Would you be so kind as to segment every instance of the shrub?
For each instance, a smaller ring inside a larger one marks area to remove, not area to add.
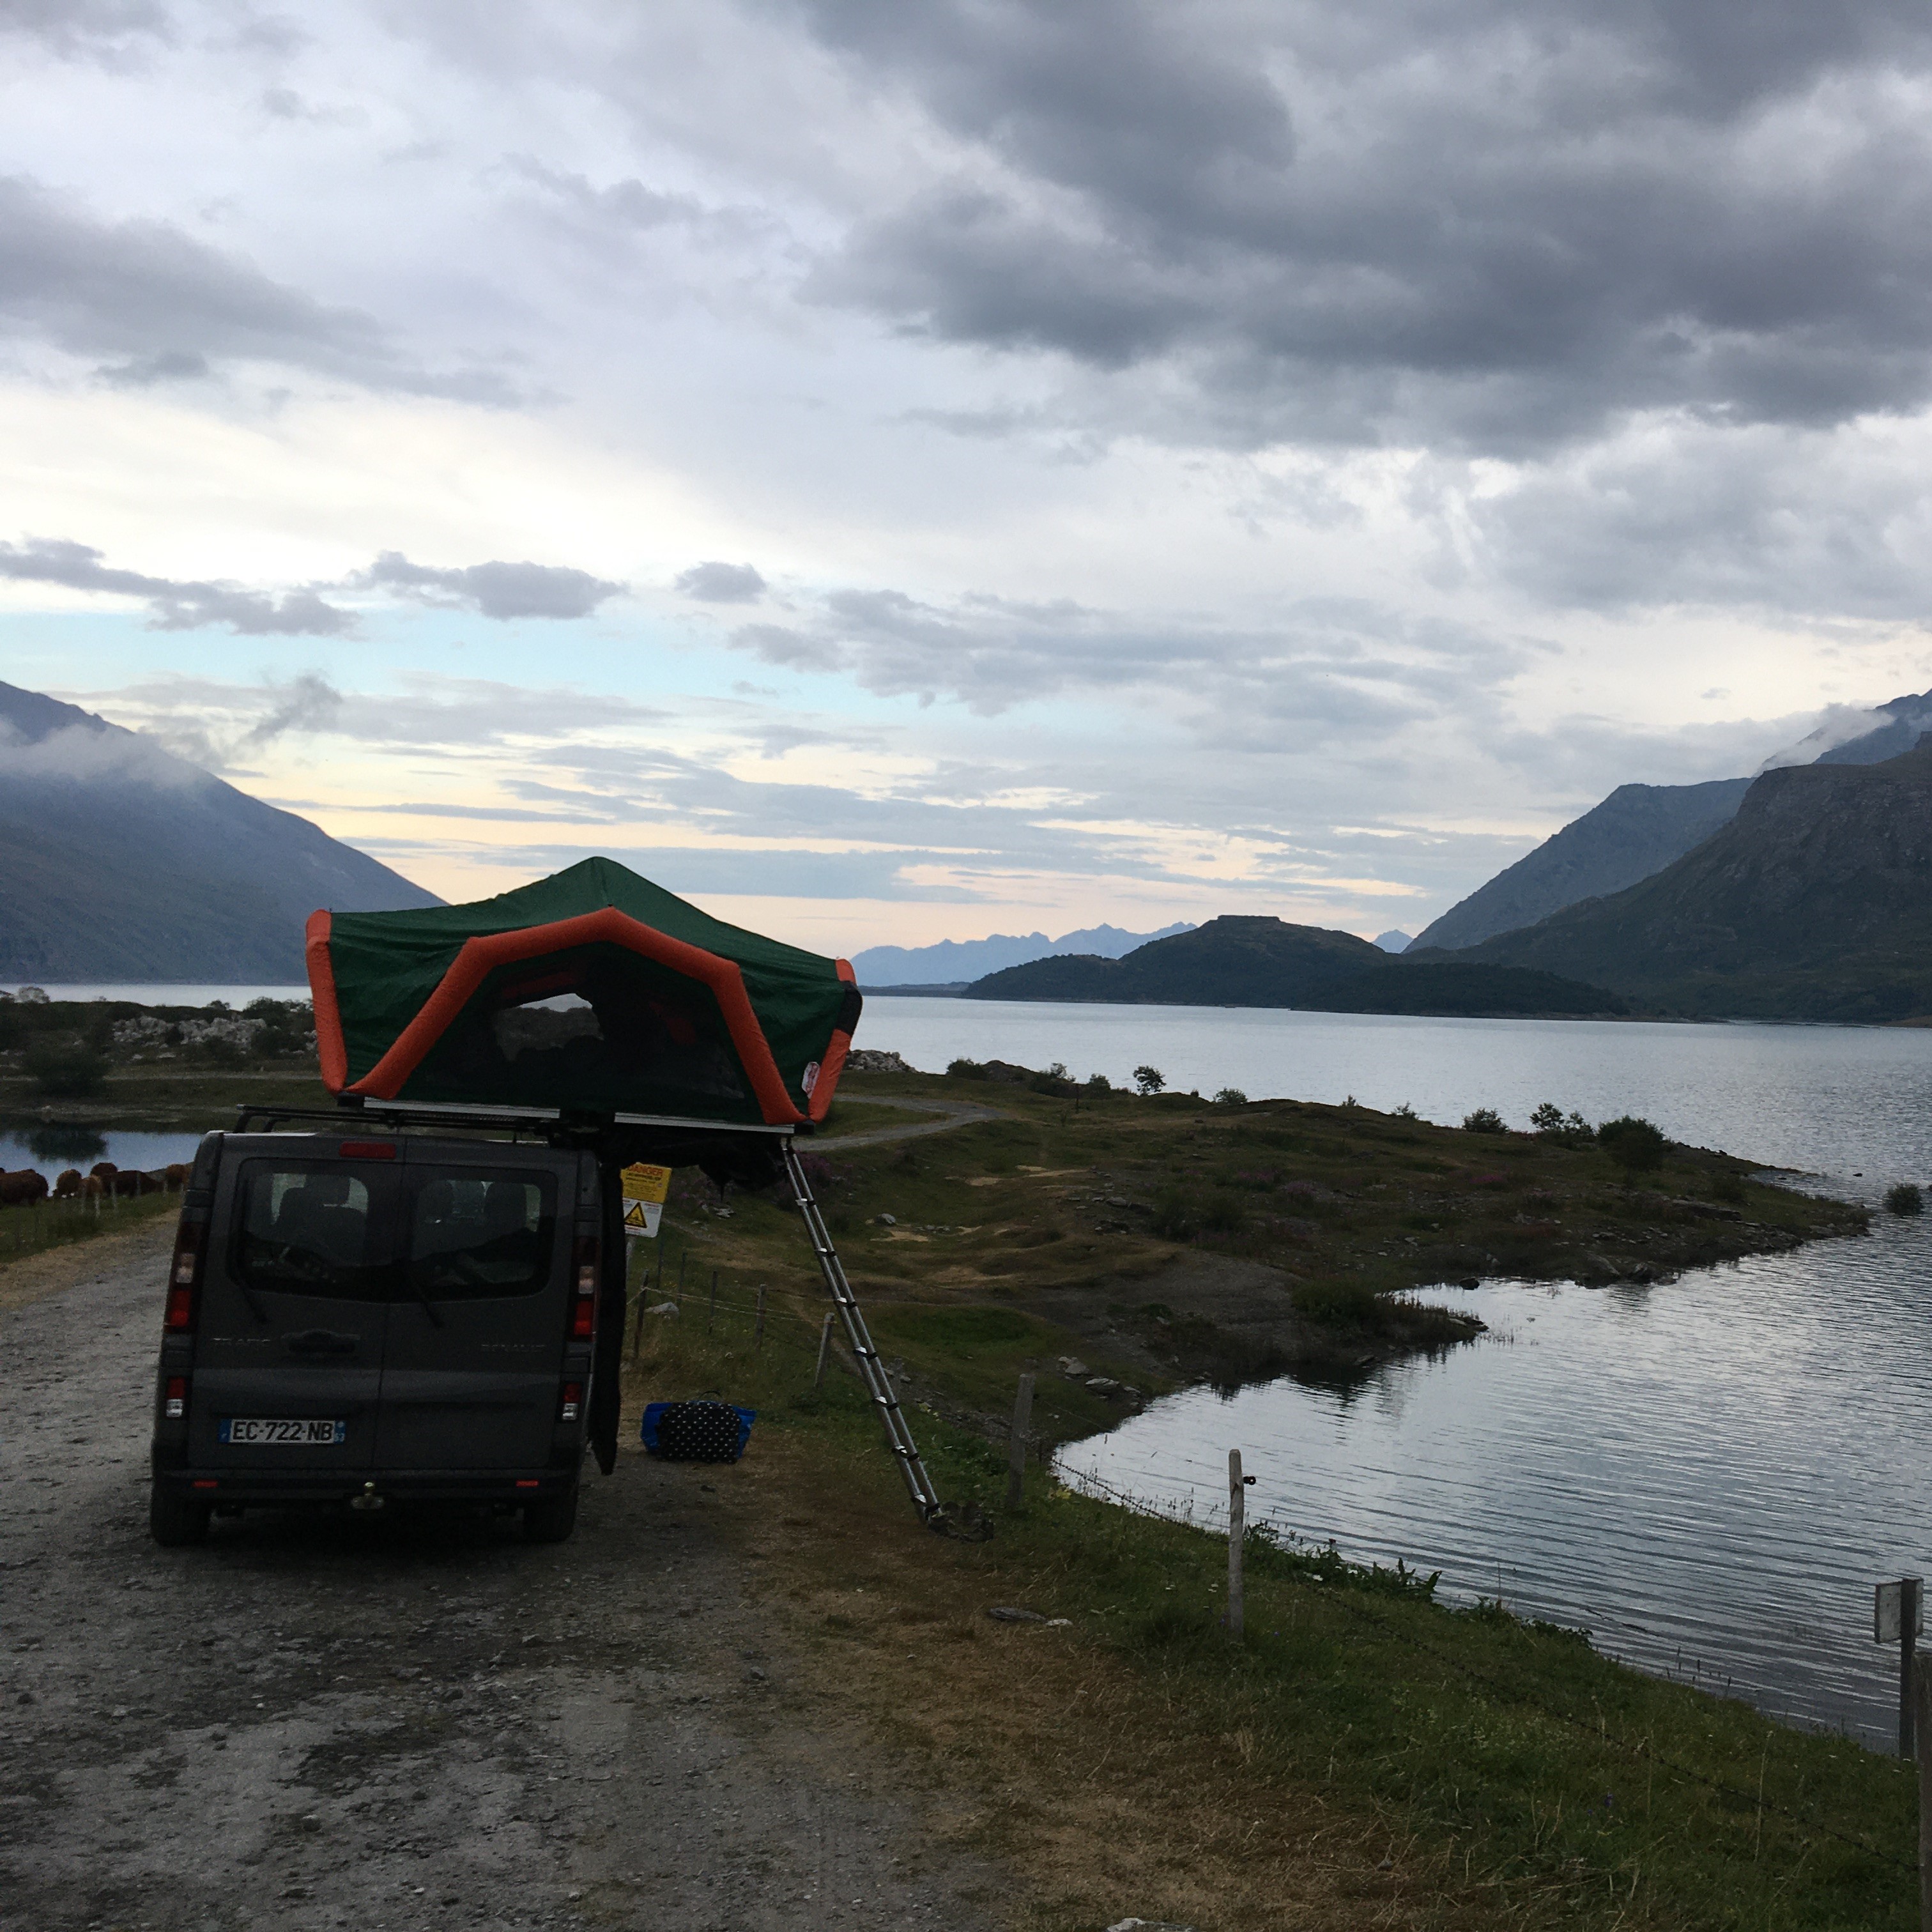
[[[1719,1202],[1734,1204],[1743,1202],[1747,1198],[1747,1190],[1742,1179],[1735,1173],[1721,1172],[1714,1178],[1711,1184],[1710,1191],[1713,1198]]]
[[[1481,1107],[1473,1110],[1466,1116],[1462,1124],[1463,1129],[1468,1132],[1494,1134],[1507,1132],[1506,1124],[1499,1113],[1492,1108]]]
[[[1416,1121],[1420,1117],[1411,1103],[1405,1102],[1394,1109],[1390,1117],[1407,1121]]]
[[[1150,1065],[1142,1065],[1134,1069],[1133,1078],[1137,1092],[1144,1098],[1162,1093],[1166,1084],[1164,1076],[1159,1070]]]
[[[1662,1165],[1668,1144],[1664,1136],[1654,1124],[1639,1117],[1626,1116],[1603,1124],[1597,1130],[1597,1142],[1624,1172],[1627,1185],[1637,1173],[1653,1171]]]
[[[953,1059],[947,1066],[946,1074],[950,1078],[978,1080],[984,1078],[984,1064],[963,1058]]]
[[[1916,1184],[1900,1183],[1889,1189],[1884,1197],[1884,1205],[1893,1215],[1902,1216],[1917,1216],[1923,1213],[1924,1202],[1922,1190]]]
[[[1213,1096],[1215,1104],[1233,1106],[1248,1105],[1248,1096],[1241,1090],[1231,1086],[1217,1090]]]
[[[1111,1093],[1113,1090],[1111,1082],[1104,1073],[1096,1072],[1090,1077],[1085,1084],[1086,1091],[1097,1096]]]
[[[23,1070],[36,1082],[43,1094],[50,1097],[80,1097],[98,1092],[105,1082],[110,1064],[105,1054],[77,1040],[42,1037],[28,1048],[23,1056]]]
[[[1538,1106],[1531,1116],[1531,1127],[1540,1136],[1573,1145],[1586,1144],[1594,1138],[1594,1131],[1580,1113],[1573,1111],[1566,1115],[1556,1103],[1546,1102]]]

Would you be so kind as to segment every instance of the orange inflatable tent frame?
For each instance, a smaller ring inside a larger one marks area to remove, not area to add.
[[[326,909],[311,914],[305,929],[306,956],[313,993],[321,1073],[328,1090],[392,1100],[490,974],[500,966],[592,942],[615,944],[706,986],[717,1002],[767,1126],[794,1125],[822,1120],[829,1108],[851,1041],[849,1031],[834,1030],[805,1112],[792,1102],[747,993],[737,963],[663,933],[612,907],[562,920],[466,940],[429,998],[368,1074],[351,1083],[329,950],[332,916]],[[835,962],[841,980],[856,983],[850,963],[842,958]]]

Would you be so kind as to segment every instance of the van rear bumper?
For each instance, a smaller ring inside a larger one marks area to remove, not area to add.
[[[372,1495],[386,1502],[520,1504],[567,1491],[579,1480],[577,1468],[466,1472],[364,1470],[352,1472],[218,1469],[157,1466],[153,1473],[156,1484],[168,1492],[202,1502],[244,1505],[296,1504],[340,1505]]]

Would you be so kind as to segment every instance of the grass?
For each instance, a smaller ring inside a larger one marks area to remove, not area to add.
[[[1497,1605],[1454,1611],[1434,1602],[1426,1579],[1350,1567],[1330,1553],[1250,1540],[1245,1642],[1221,1630],[1225,1540],[1062,1491],[1034,1469],[1021,1510],[1004,1514],[1004,1453],[931,1408],[908,1410],[940,1489],[998,1520],[989,1542],[944,1541],[917,1527],[854,1378],[841,1370],[814,1391],[814,1308],[772,1304],[763,1351],[752,1346],[749,1306],[725,1294],[711,1336],[690,1316],[648,1322],[629,1380],[632,1402],[717,1392],[760,1410],[747,1462],[711,1479],[764,1580],[758,1586],[838,1704],[854,1708],[956,1836],[1005,1861],[1026,1881],[1008,1916],[1022,1928],[1100,1926],[1127,1912],[1211,1926],[1742,1928],[1795,1932],[1913,1924],[1916,1786],[1909,1768],[1838,1738],[1784,1730],[1738,1703],[1642,1676],[1597,1655],[1578,1635],[1516,1620]],[[930,1310],[901,1322],[900,1331],[969,1374],[986,1352],[1022,1348],[1037,1334],[963,1310]],[[1016,1604],[1068,1622],[1064,1628],[989,1622],[990,1605]]]
[[[0,1208],[0,1269],[16,1261],[101,1236],[130,1231],[146,1222],[171,1219],[179,1211],[180,1196],[162,1192],[135,1197],[100,1198],[93,1204],[80,1201],[45,1202],[35,1207],[17,1206]]]

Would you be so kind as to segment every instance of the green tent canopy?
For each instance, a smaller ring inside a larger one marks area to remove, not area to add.
[[[382,1100],[554,1108],[588,1113],[671,1115],[729,1124],[788,1125],[821,1119],[829,1107],[862,1006],[850,966],[722,922],[608,858],[594,857],[532,884],[475,904],[386,913],[314,914],[307,925],[307,955],[323,1081],[333,1092]]]

